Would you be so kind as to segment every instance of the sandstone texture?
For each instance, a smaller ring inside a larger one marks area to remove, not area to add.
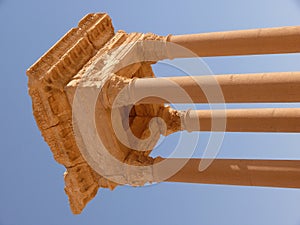
[[[216,129],[212,127],[213,114],[211,110],[177,111],[164,104],[171,102],[184,103],[186,99],[178,97],[177,88],[171,90],[168,84],[163,87],[162,82],[167,80],[177,83],[196,103],[209,103],[206,95],[195,81],[199,81],[209,89],[213,87],[211,80],[211,76],[157,79],[137,79],[155,77],[151,65],[160,60],[184,57],[244,55],[261,54],[296,53],[300,52],[300,27],[269,28],[244,31],[218,32],[207,34],[182,35],[162,37],[151,33],[127,33],[123,31],[115,32],[110,17],[104,13],[94,13],[86,16],[80,21],[77,28],[73,28],[33,65],[27,70],[29,91],[32,100],[33,114],[43,137],[50,147],[55,160],[66,167],[65,178],[65,191],[69,198],[71,210],[75,214],[80,214],[88,202],[95,197],[99,188],[108,188],[112,190],[117,186],[127,184],[134,186],[141,186],[148,182],[162,181],[155,178],[183,163],[182,170],[173,176],[165,177],[164,181],[262,186],[283,187],[300,187],[295,178],[299,177],[299,163],[294,161],[250,160],[216,160],[208,170],[198,173],[198,164],[200,159],[170,159],[168,165],[160,170],[153,167],[165,159],[149,157],[161,135],[168,135],[181,130],[194,131],[267,132],[299,132],[299,110],[293,109],[229,110],[217,115],[219,121],[227,119],[228,124]],[[231,103],[252,102],[292,102],[299,101],[299,89],[300,73],[278,73],[217,76],[216,81],[220,88],[223,99]],[[168,89],[173,102],[153,95],[134,103],[130,102],[133,86],[138,83],[142,85],[135,89],[136,93],[143,94],[145,86],[149,90],[160,87],[159,93]],[[130,142],[129,146],[123,143],[116,134],[116,130],[124,131],[124,138]],[[78,129],[80,122],[79,116],[86,116],[86,130]],[[121,95],[123,89],[129,90],[129,95]],[[115,121],[119,122],[117,129],[113,126]],[[121,163],[121,167],[114,164],[114,160]],[[90,155],[90,144],[95,144]],[[199,121],[203,126],[195,126]],[[97,140],[101,140],[101,145],[97,145]],[[93,102],[95,107],[89,108]],[[132,139],[131,132],[136,139]],[[94,128],[94,132],[88,132]]]
[[[110,17],[106,14],[89,14],[80,21],[77,28],[73,28],[33,65],[27,70],[29,91],[32,101],[33,112],[38,126],[45,140],[49,145],[55,160],[66,167],[65,178],[65,191],[69,198],[71,210],[75,214],[79,214],[90,200],[94,197],[100,187],[113,190],[118,184],[100,175],[91,168],[82,155],[75,140],[72,122],[72,94],[77,87],[81,79],[86,79],[82,83],[88,86],[93,86],[93,82],[97,81],[96,71],[84,77],[85,73],[92,67],[95,62],[103,61],[102,57],[106,52],[123,44],[137,42],[143,40],[159,40],[163,38],[152,34],[146,34],[134,33],[128,34],[123,31],[115,32]],[[177,112],[161,104],[144,105],[140,104],[132,108],[130,112],[130,128],[136,137],[143,138],[149,135],[148,124],[153,117],[162,117],[165,121],[169,121],[164,135],[177,131],[180,124],[180,118]],[[130,149],[119,143],[113,133],[109,133],[106,141],[113,144],[112,153],[117,159],[128,164],[141,165],[150,165],[154,163],[154,159],[149,157],[150,151],[141,152]],[[152,62],[139,62],[122,68],[109,78],[105,85],[118,87],[128,79],[136,77],[154,77],[151,67]],[[109,115],[111,110],[101,102],[97,108],[98,118]],[[106,122],[98,121],[100,132],[112,132],[106,128],[110,126],[109,116]],[[108,91],[107,96],[114,94]],[[143,185],[142,182],[135,185]],[[158,138],[160,134],[156,134]]]

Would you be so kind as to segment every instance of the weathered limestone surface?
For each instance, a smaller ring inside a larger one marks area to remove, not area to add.
[[[75,140],[72,124],[72,92],[87,70],[92,66],[95,61],[99,61],[106,52],[123,44],[134,42],[147,39],[151,40],[160,39],[161,37],[151,34],[141,34],[137,33],[127,34],[122,31],[114,32],[111,20],[107,14],[89,14],[80,21],[77,28],[73,28],[31,67],[27,70],[29,91],[32,101],[34,116],[45,140],[50,147],[56,161],[66,167],[65,177],[65,191],[69,198],[70,206],[73,213],[77,214],[81,212],[85,206],[96,194],[99,187],[114,189],[118,184],[107,179],[101,176],[90,167],[82,156]],[[137,138],[144,138],[149,134],[148,123],[152,118],[157,116],[161,117],[166,121],[170,121],[168,128],[168,134],[179,129],[172,129],[180,124],[180,118],[176,111],[174,111],[162,104],[158,105],[142,105],[134,106],[130,113],[130,127]],[[115,149],[112,149],[112,154],[117,158],[123,162],[136,165],[153,164],[154,160],[149,155],[150,151],[143,152],[135,151],[124,146],[117,141],[112,132],[111,139],[116,142]],[[154,76],[151,68],[151,64],[156,62],[142,62],[127,66],[116,72],[116,73],[106,85],[118,85],[120,79],[124,80],[135,77]],[[97,112],[100,116],[109,115],[110,109],[100,106]],[[91,72],[91,76],[87,78],[87,83],[97,78],[93,77]]]
[[[162,158],[153,159],[149,155],[161,135],[167,135],[183,129],[192,130],[181,126],[182,119],[190,124],[201,119],[202,130],[211,130],[211,111],[198,111],[191,116],[165,106],[163,101],[152,96],[129,108],[131,104],[119,106],[116,119],[129,117],[128,127],[122,125],[121,129],[130,130],[138,140],[149,140],[144,142],[137,142],[137,147],[148,151],[138,151],[121,143],[114,133],[112,117],[112,105],[117,95],[124,87],[128,87],[134,78],[155,77],[150,65],[164,58],[211,56],[288,53],[299,52],[299,27],[264,29],[219,33],[171,36],[163,37],[152,34],[132,33],[128,34],[123,31],[114,32],[111,20],[107,14],[89,14],[80,21],[77,28],[72,29],[32,66],[27,70],[29,91],[31,97],[34,116],[44,138],[50,147],[56,161],[66,167],[65,178],[65,191],[68,196],[72,212],[78,214],[95,195],[100,187],[112,189],[119,185],[126,184],[137,186],[153,181],[161,181],[153,178],[161,175],[159,170],[151,168],[156,162],[163,162]],[[190,160],[188,164],[168,181],[175,181],[248,185],[262,185],[280,187],[299,187],[299,185],[289,181],[299,176],[299,164],[294,169],[293,162],[269,161],[254,162],[231,160],[217,160],[214,167],[204,173],[198,173],[197,166],[198,160]],[[82,139],[83,135],[75,132],[73,113],[76,94],[82,87],[87,93],[91,90],[100,90],[93,112],[82,104],[82,113],[91,113],[88,118],[95,117],[96,130],[109,154],[124,165],[142,166],[149,169],[134,171],[128,166],[123,170],[106,163],[109,159],[99,151],[95,154],[101,157],[97,162],[105,173],[99,173],[83,153],[86,149],[86,142]],[[285,110],[261,110],[258,116],[256,111],[227,111],[228,124],[227,131],[271,131],[298,132],[299,112],[293,109]],[[253,83],[251,92],[256,92],[257,96],[264,96],[266,102],[272,100],[298,101],[299,77],[289,73],[289,82],[286,74],[279,74],[275,83],[274,74],[257,75],[258,84],[261,84],[259,91],[257,83]],[[247,97],[253,75],[243,76],[247,79],[235,80],[233,76],[220,76],[218,79],[226,98],[227,94],[233,102],[244,102]],[[205,97],[191,78],[174,78],[170,79],[179,83],[196,102],[205,102]],[[175,43],[197,53],[192,55],[188,52],[173,47]],[[170,169],[184,159],[170,159]],[[287,95],[273,95],[274,86]],[[150,131],[149,125],[151,121],[157,124],[157,129]],[[237,174],[249,179],[242,183],[236,177]],[[151,120],[157,116],[165,122],[165,126],[161,126],[162,120]],[[283,181],[277,184],[278,170]],[[269,118],[263,124],[255,119]],[[264,95],[268,84],[271,95]],[[246,167],[236,174],[237,166]],[[146,59],[127,64],[133,59],[142,59]],[[286,117],[294,126],[286,125]],[[273,171],[271,179],[265,178]],[[122,103],[129,99],[123,96]],[[233,92],[234,81],[237,92]],[[255,177],[257,183],[251,184]],[[268,83],[262,82],[269,77]],[[211,180],[212,176],[219,179]],[[267,171],[265,175],[260,170]],[[195,131],[201,130],[196,126]],[[257,97],[258,102],[263,100]]]

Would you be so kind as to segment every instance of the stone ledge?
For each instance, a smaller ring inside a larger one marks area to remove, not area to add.
[[[148,77],[155,77],[150,65],[156,62],[139,62],[121,68],[119,64],[130,51],[126,46],[145,40],[162,40],[163,37],[151,34],[132,33],[128,34],[123,31],[114,32],[111,20],[107,14],[89,14],[80,21],[78,27],[72,29],[32,66],[27,70],[29,91],[32,100],[33,114],[45,140],[50,147],[56,161],[66,167],[65,178],[65,191],[69,198],[71,210],[75,214],[79,214],[90,200],[96,195],[99,187],[114,189],[119,184],[126,182],[135,186],[144,185],[148,178],[140,174],[122,174],[122,182],[114,182],[105,178],[95,171],[87,162],[78,147],[82,145],[75,140],[72,118],[72,106],[73,96],[78,84],[89,85],[100,79],[99,72],[106,63],[105,54],[115,48],[122,46],[119,50],[120,54],[113,57],[109,63],[120,68],[116,70],[114,76],[126,79]],[[151,165],[155,162],[149,155],[151,150],[142,152],[133,150],[121,144],[115,136],[113,131],[107,128],[111,126],[110,115],[111,109],[103,106],[101,100],[96,111],[98,116],[97,127],[99,134],[110,132],[106,139],[106,143],[115,147],[109,149],[113,156],[123,163],[133,165]],[[174,119],[178,121],[180,119],[175,110],[158,104],[156,105],[136,105],[131,109],[129,121],[130,128],[136,137],[142,139],[149,135],[149,123],[152,118],[158,116],[169,122],[171,133]],[[159,130],[154,140],[148,146],[154,146],[160,135]],[[112,174],[112,176],[119,176],[119,174]],[[105,81],[111,80],[105,77]],[[104,118],[105,122],[98,118]],[[117,58],[121,61],[115,60]]]

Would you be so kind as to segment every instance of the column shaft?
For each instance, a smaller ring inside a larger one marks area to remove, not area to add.
[[[198,34],[178,35],[169,36],[168,41],[172,43],[177,44],[190,50],[201,57],[214,56],[223,56],[244,55],[267,54],[294,53],[300,52],[300,26],[292,26],[290,27],[268,28],[262,29],[244,30],[236,31],[218,32]],[[172,52],[172,48],[170,48],[171,55],[174,57],[190,57],[192,56],[181,55],[182,52]]]
[[[187,112],[184,121],[184,126],[186,130],[191,131],[215,131],[238,132],[300,132],[300,108],[273,108],[263,109],[257,108],[259,109],[241,109],[219,110],[193,110]],[[225,124],[224,119],[226,119],[226,128]]]
[[[207,169],[201,172],[198,170],[199,164],[201,159],[189,159],[186,165],[174,175],[166,180],[164,181],[171,182],[200,183],[205,184],[241,185],[246,186],[260,186],[271,187],[294,188],[300,188],[300,160],[262,160],[228,159],[215,159]],[[183,159],[168,159],[169,161],[170,168],[174,165],[178,164]],[[155,171],[158,173],[155,175],[159,177],[159,171]]]
[[[159,78],[142,78],[134,80],[129,87],[131,96],[136,100],[142,99],[138,102],[147,104],[164,103],[172,102],[173,103],[188,103],[193,101],[195,103],[221,103],[225,101],[227,103],[257,103],[292,102],[300,102],[300,72],[284,72],[280,73],[243,74],[207,76],[195,76]],[[190,95],[190,99],[186,98]]]

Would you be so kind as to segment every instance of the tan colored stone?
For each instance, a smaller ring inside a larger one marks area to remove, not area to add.
[[[66,167],[65,180],[66,185],[65,191],[69,197],[70,205],[72,212],[76,214],[80,213],[85,206],[96,194],[99,187],[114,189],[117,184],[97,174],[86,162],[79,150],[74,137],[74,132],[72,126],[72,107],[68,98],[66,91],[72,96],[72,86],[75,86],[85,73],[93,64],[93,62],[112,49],[124,44],[145,39],[157,39],[161,38],[152,34],[145,35],[137,33],[127,34],[121,30],[115,33],[112,25],[111,20],[107,14],[89,14],[80,21],[77,28],[72,29],[32,66],[27,70],[29,91],[32,101],[32,105],[35,118],[45,140],[49,145],[56,161]],[[147,136],[148,124],[152,117],[157,116],[167,117],[173,113],[170,108],[166,108],[162,105],[140,105],[132,109],[130,114],[131,128],[136,136],[140,138]],[[152,158],[148,156],[150,152],[139,152],[121,146],[116,139],[115,147],[112,154],[124,162],[132,164],[141,163],[148,161],[152,163]],[[143,62],[127,66],[116,72],[117,77],[129,78],[149,76],[154,77],[151,67],[151,62]],[[70,88],[65,91],[65,87],[68,83]],[[104,113],[106,109],[102,108],[99,113]],[[109,85],[114,85],[114,79],[112,79]],[[92,81],[94,76],[87,77]]]
[[[122,119],[129,116],[129,124],[122,127],[125,131],[132,131],[135,137],[146,141],[134,143],[139,148],[146,149],[148,151],[138,151],[125,145],[116,137],[111,116],[114,102],[120,91],[129,86],[137,78],[155,78],[151,65],[161,59],[186,56],[185,52],[172,52],[167,43],[174,43],[186,47],[200,56],[209,56],[299,52],[299,29],[295,27],[264,29],[206,34],[184,35],[163,37],[154,34],[128,33],[121,31],[115,32],[108,14],[98,14],[89,14],[80,21],[77,28],[72,29],[32,66],[27,70],[29,91],[31,97],[34,116],[44,138],[50,147],[56,161],[66,167],[65,178],[65,191],[68,196],[72,212],[78,215],[95,195],[100,187],[113,190],[117,185],[128,184],[139,187],[147,182],[160,181],[160,172],[152,168],[153,164],[163,161],[160,157],[153,159],[149,155],[161,135],[166,135],[185,129],[194,130],[185,125],[181,128],[181,123],[187,121],[188,125],[199,119],[204,126],[200,129],[209,131],[211,127],[211,111],[199,111],[193,114],[193,118],[188,118],[189,113],[177,111],[163,104],[165,101],[155,98],[148,98],[131,106],[127,95],[121,95],[122,106],[118,106],[115,119]],[[190,160],[186,166],[167,181],[192,182],[228,184],[300,187],[286,178],[298,178],[299,171],[298,164],[294,167],[292,161],[263,161],[257,162],[238,160],[217,160],[212,168],[205,173],[197,174],[197,160]],[[76,102],[78,90],[83,90],[84,97],[89,98],[92,92],[98,93],[94,111],[86,107],[91,102],[82,102],[82,112],[94,118],[98,135],[110,155],[122,163],[122,167],[118,168],[111,164],[107,155],[95,151],[101,158],[97,161],[104,174],[94,170],[84,154],[87,144],[80,133],[76,133],[76,124],[73,117],[74,111],[73,101]],[[297,111],[263,110],[258,114],[265,124],[260,131],[291,131],[299,131]],[[255,111],[228,111],[229,125],[226,131],[258,131],[259,121],[252,123],[252,119],[258,119]],[[205,102],[206,98],[199,88],[188,78],[170,78],[179,83],[195,101]],[[272,74],[268,75],[270,89],[286,90],[293,91],[289,96],[291,101],[297,99],[298,85],[293,79],[293,89],[283,78],[286,74],[281,73],[277,84],[272,83]],[[219,82],[224,89],[225,96],[243,101],[248,97],[236,95],[231,86],[235,76],[219,76]],[[236,79],[235,91],[242,87],[243,82],[252,76],[248,74],[243,81]],[[280,185],[276,182],[276,171],[279,171],[282,179]],[[260,82],[267,75],[258,73],[256,81]],[[272,172],[272,178],[265,182],[266,171]],[[143,51],[145,41],[150,41],[148,52]],[[294,127],[285,125],[285,119],[289,119],[294,123]],[[281,96],[268,95],[267,101],[274,98],[276,102]],[[151,134],[149,126],[151,121],[157,125]],[[135,171],[129,166],[144,166],[142,170]],[[138,61],[128,64],[130,60],[143,58],[152,60]],[[279,121],[279,129],[271,127],[274,121]],[[161,48],[151,44],[154,40],[161,44]],[[169,167],[178,163],[177,159],[172,159]],[[263,86],[256,94],[260,96],[265,90]],[[252,82],[252,89],[257,91],[257,85]],[[248,167],[240,172],[236,171],[241,167]],[[157,117],[163,120],[152,120]],[[244,177],[241,182],[239,176]],[[165,127],[161,125],[164,120]]]
[[[64,91],[64,87],[103,45],[114,36],[114,31],[110,19],[107,14],[90,14],[81,20],[77,28],[73,28],[30,68],[28,69],[27,74],[29,78],[29,93],[32,98],[32,105],[35,118],[45,140],[49,145],[53,153],[55,160],[66,167],[67,171],[65,176],[66,186],[65,190],[69,197],[71,209],[75,213],[80,213],[86,204],[96,193],[101,184],[98,183],[99,177],[87,164],[81,155],[74,139],[72,125],[72,111],[66,95]],[[86,171],[83,173],[78,173],[82,170]]]

